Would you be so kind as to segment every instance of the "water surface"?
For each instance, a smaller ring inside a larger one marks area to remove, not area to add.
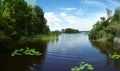
[[[12,57],[8,55],[10,54],[4,54],[4,56],[2,55],[3,53],[0,54],[0,57],[3,59],[0,59],[0,65],[2,68],[3,66],[2,71],[37,71],[71,71],[70,69],[75,66],[79,66],[79,63],[82,62],[86,62],[92,64],[95,69],[95,71],[120,71],[120,59],[116,60],[110,59],[108,56],[111,54],[116,53],[120,54],[120,49],[113,45],[114,44],[108,43],[104,43],[90,42],[90,40],[88,38],[88,32],[81,32],[83,33],[75,34],[62,34],[60,35],[58,40],[52,40],[47,42],[33,43],[28,43],[26,46],[24,43],[24,46],[34,47],[41,51],[43,54],[43,55],[39,57],[35,56],[22,56]],[[6,69],[4,68],[8,68],[8,70]],[[22,44],[21,47],[23,46]],[[87,71],[86,69],[85,71]],[[6,66],[8,67],[5,67]]]

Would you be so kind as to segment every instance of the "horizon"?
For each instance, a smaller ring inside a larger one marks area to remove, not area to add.
[[[61,29],[69,28],[78,29],[80,31],[90,31],[95,23],[100,20],[100,17],[105,17],[107,16],[106,12],[106,8],[110,9],[111,11],[112,9],[112,14],[113,14],[115,9],[118,7],[120,7],[120,1],[118,0],[98,0],[100,1],[96,0],[59,0],[61,1],[55,0],[43,0],[45,1],[41,0],[26,0],[29,4],[36,5],[40,6],[43,10],[45,14],[45,18],[47,19],[47,26],[48,24],[51,31],[57,30],[61,31]]]

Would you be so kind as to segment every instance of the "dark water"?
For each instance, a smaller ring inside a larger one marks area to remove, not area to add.
[[[38,42],[23,44],[21,44],[14,46],[19,48],[21,47],[25,47],[27,46],[35,48],[44,54],[41,56],[23,56],[11,57],[9,53],[4,52],[0,51],[0,71],[70,71],[71,67],[78,66],[79,66],[79,62],[86,62],[91,64],[96,69],[93,71],[120,71],[120,59],[109,59],[108,55],[109,56],[111,54],[116,53],[120,54],[120,49],[111,43],[104,43],[90,42],[90,40],[88,38],[88,33],[86,32],[81,32],[83,33],[75,34],[64,34],[60,35],[58,40],[54,40],[46,42]],[[88,71],[86,70],[85,70],[83,71]]]

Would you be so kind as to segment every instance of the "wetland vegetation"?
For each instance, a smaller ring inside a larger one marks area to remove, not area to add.
[[[117,44],[120,44],[120,7],[116,8],[114,13],[113,15],[111,9],[106,9],[107,13],[107,17],[101,17],[100,16],[101,20],[96,22],[91,31],[80,31],[77,29],[72,28],[68,28],[62,29],[60,32],[59,30],[51,31],[47,23],[48,22],[46,18],[45,19],[45,14],[42,8],[36,5],[32,5],[28,4],[25,0],[0,0],[0,67],[1,67],[0,71],[120,71],[120,46]],[[62,13],[63,16],[67,16],[66,15]],[[74,18],[73,15],[72,18]],[[55,17],[57,16],[56,14]]]
[[[107,13],[107,18],[103,17],[101,17],[101,21],[97,21],[95,25],[93,27],[89,34],[89,38],[92,40],[94,40],[102,42],[109,41],[113,42],[113,41],[115,37],[119,37],[120,35],[120,29],[119,31],[120,27],[120,7],[117,7],[115,10],[114,14],[112,16],[112,10],[108,9],[106,9]],[[118,39],[116,42],[118,42],[119,43]]]

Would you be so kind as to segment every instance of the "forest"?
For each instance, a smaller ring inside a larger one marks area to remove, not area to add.
[[[41,7],[37,6],[33,6],[27,3],[26,1],[22,0],[0,0],[0,40],[10,39],[11,40],[19,40],[23,37],[33,37],[33,35],[42,34],[49,34],[50,30],[48,25],[47,24],[46,25],[47,21],[44,16],[44,13]]]
[[[109,9],[106,9],[107,14],[107,18],[103,17],[100,17],[101,20],[96,22],[96,23],[93,27],[91,31],[89,33],[89,38],[92,40],[94,40],[97,41],[95,40],[100,41],[114,41],[112,40],[116,37],[119,37],[120,35],[120,7],[117,7],[115,10],[114,14],[111,13],[113,12]]]
[[[62,33],[80,33],[80,31],[76,29],[68,28],[64,29],[62,29]]]

